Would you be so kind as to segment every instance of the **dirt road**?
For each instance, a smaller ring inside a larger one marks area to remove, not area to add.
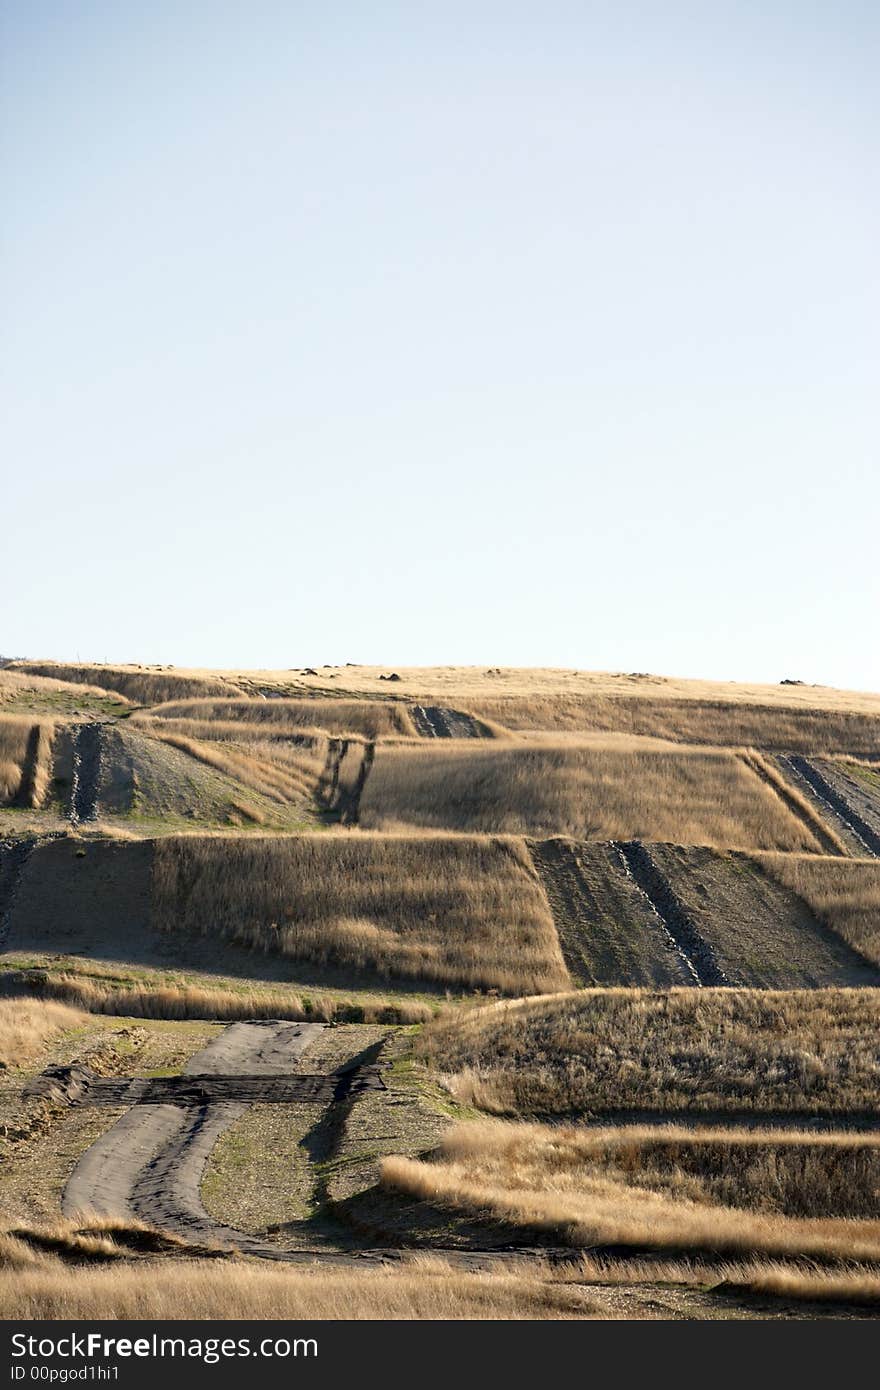
[[[657,920],[691,978],[691,983],[701,986],[722,986],[730,983],[720,966],[713,950],[700,933],[662,872],[648,847],[640,841],[611,842],[636,886],[642,891],[656,914]]]
[[[21,840],[0,842],[0,949],[5,949],[11,924],[13,907],[25,867],[32,851],[37,842],[36,836]]]
[[[103,1216],[139,1219],[186,1237],[192,1242],[239,1248],[255,1254],[280,1254],[257,1239],[212,1221],[201,1203],[200,1184],[205,1163],[220,1134],[246,1110],[247,1101],[220,1101],[186,1108],[169,1104],[142,1104],[133,1106],[83,1155],[67,1183],[62,1204],[65,1216],[87,1211]],[[283,1075],[296,1070],[295,1064],[325,1025],[268,1021],[233,1024],[186,1064],[185,1075],[193,1077]]]

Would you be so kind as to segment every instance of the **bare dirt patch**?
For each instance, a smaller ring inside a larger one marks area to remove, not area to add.
[[[344,1115],[324,1101],[310,1104],[252,1106],[223,1133],[211,1153],[202,1182],[202,1198],[207,1211],[216,1220],[248,1232],[310,1248],[323,1248],[330,1242],[349,1241],[350,1233],[340,1233],[326,1211],[326,1165],[332,1160],[341,1134],[348,1124]],[[319,1071],[334,1071],[375,1048],[388,1036],[388,1028],[344,1025],[322,1031],[298,1064]],[[348,1110],[361,1104],[357,1097]]]
[[[494,736],[489,727],[469,714],[457,710],[435,705],[413,705],[410,711],[417,731],[420,736],[430,738],[476,738]]]
[[[744,854],[722,854],[701,848],[653,845],[650,853],[699,932],[711,947],[730,985],[782,989],[830,986],[877,986],[880,982],[878,970],[829,927],[825,926],[796,895],[760,871],[754,861]]]
[[[811,797],[823,814],[835,820],[840,827],[841,834],[846,837],[856,855],[880,857],[880,772],[864,764],[817,758],[811,759],[795,754],[778,759],[796,778],[807,795]]]
[[[663,932],[648,898],[636,887],[612,845],[553,840],[530,843],[530,850],[552,909],[565,961],[574,982],[582,987],[612,985],[687,985],[693,982],[679,954]]]

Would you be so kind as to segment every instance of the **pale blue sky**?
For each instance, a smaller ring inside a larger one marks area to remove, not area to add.
[[[742,679],[801,679],[880,690],[878,400],[880,339],[878,143],[880,6],[848,0],[562,3],[327,3],[4,0],[2,11],[3,595],[0,653],[270,667],[348,661],[554,665]]]

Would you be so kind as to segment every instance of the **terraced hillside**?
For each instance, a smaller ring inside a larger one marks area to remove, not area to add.
[[[466,838],[414,839],[328,834],[312,837],[168,837],[154,841],[75,840],[66,836],[31,848],[8,912],[6,959],[20,961],[40,955],[67,958],[68,969],[89,960],[312,981],[324,979],[357,988],[357,980],[420,981],[425,987],[502,989],[507,993],[547,992],[569,984],[552,918],[523,844],[499,840]]]
[[[89,1258],[99,1221],[112,1222],[129,1261],[222,1244],[273,1265],[399,1260],[404,1248],[432,1249],[463,1270],[548,1246],[556,1260],[578,1259],[596,1298],[640,1281],[678,1307],[717,1310],[721,1298],[825,1299],[851,1314],[857,1298],[880,1299],[880,1251],[870,1206],[878,1165],[880,923],[880,698],[813,689],[712,687],[643,676],[343,667],[245,673],[37,663],[0,668],[0,1206],[26,1259],[51,1237],[74,1265]]]

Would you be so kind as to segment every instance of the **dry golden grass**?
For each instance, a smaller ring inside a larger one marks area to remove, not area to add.
[[[824,850],[844,857],[848,856],[848,850],[838,834],[821,816],[811,801],[783,777],[777,767],[756,749],[745,749],[741,755],[747,766],[759,776],[793,814],[806,825],[818,845]]]
[[[759,847],[816,851],[820,848],[810,828],[733,751],[673,748],[645,740],[607,737],[576,743],[526,745],[474,741],[470,743],[436,742],[425,746],[379,747],[360,805],[360,823],[366,828],[385,830],[420,827],[536,836],[566,835],[578,839],[640,839],[723,848]]]
[[[7,1317],[21,1320],[214,1319],[220,1309],[228,1319],[493,1319],[632,1318],[658,1316],[651,1286],[708,1288],[720,1294],[744,1292],[778,1297],[786,1303],[797,1300],[849,1304],[873,1304],[880,1298],[880,1276],[868,1267],[836,1269],[765,1259],[708,1262],[665,1258],[604,1260],[587,1255],[553,1268],[540,1259],[523,1260],[488,1273],[465,1273],[439,1256],[414,1256],[402,1266],[360,1270],[282,1267],[227,1259],[174,1258],[161,1260],[128,1258],[127,1231],[117,1232],[104,1220],[93,1231],[56,1228],[29,1232],[22,1238],[0,1232],[0,1297]],[[645,1300],[619,1307],[611,1290],[636,1285]],[[79,1259],[72,1265],[53,1253],[55,1245]]]
[[[107,688],[108,673],[150,680],[193,684],[192,697],[245,694],[261,700],[263,692],[283,695],[387,699],[465,707],[478,714],[474,701],[487,701],[487,715],[506,725],[519,718],[523,727],[584,729],[615,728],[637,732],[663,732],[660,728],[638,729],[631,721],[584,725],[578,706],[583,702],[641,699],[652,703],[696,702],[707,707],[710,722],[713,708],[754,706],[756,719],[762,710],[841,714],[864,714],[880,720],[880,694],[841,690],[820,686],[718,682],[633,673],[595,672],[545,668],[354,666],[321,667],[312,675],[296,670],[208,670],[200,668],[152,668],[130,665],[82,667],[56,662],[20,662],[12,669],[44,672],[68,681],[82,680],[84,672],[92,672],[97,685]],[[765,745],[748,732],[748,721],[734,738],[711,738],[709,742]],[[839,751],[857,752],[850,735],[859,725],[840,726],[845,738]],[[390,687],[379,679],[393,670],[402,677]],[[181,689],[153,699],[190,698]],[[672,735],[691,741],[704,741],[696,733]],[[498,714],[491,714],[488,704],[497,705]],[[545,710],[540,703],[545,700],[552,702]]]
[[[562,1280],[581,1279],[587,1284],[626,1285],[699,1286],[721,1295],[741,1291],[759,1295],[778,1297],[786,1303],[803,1300],[816,1303],[869,1304],[880,1302],[880,1273],[871,1267],[823,1268],[811,1263],[781,1261],[763,1258],[708,1262],[704,1259],[640,1258],[602,1258],[584,1254],[573,1268],[565,1264],[556,1269],[555,1277]]]
[[[153,876],[154,921],[164,932],[193,931],[310,962],[457,987],[534,993],[562,988],[569,982],[549,909],[524,846],[513,841],[459,837],[388,837],[330,832],[320,836],[236,839],[175,837],[155,842]]]
[[[140,726],[149,735],[188,754],[204,764],[231,777],[272,800],[285,805],[300,803],[313,798],[326,757],[327,739],[317,732],[294,739],[267,738],[244,740],[223,735],[222,730],[238,730],[236,725],[225,724],[215,727],[208,723],[187,723],[185,728],[175,729],[174,724],[152,721]],[[193,728],[201,731],[194,735]]]
[[[720,698],[708,699],[630,694],[572,694],[471,700],[469,707],[478,717],[485,717],[515,731],[554,730],[576,733],[615,731],[637,736],[652,736],[680,743],[727,747],[750,746],[779,751],[871,753],[880,743],[880,703],[875,696],[868,709],[850,708],[844,699],[842,709],[824,701],[815,708],[802,708],[780,699],[753,704],[733,687]]]
[[[181,716],[168,719],[161,718],[152,711],[136,711],[128,721],[134,729],[147,734],[170,734],[188,737],[198,740],[237,744],[249,749],[259,745],[276,753],[289,743],[299,747],[306,747],[319,742],[323,748],[328,741],[326,730],[293,722],[272,724],[246,720],[192,719]]]
[[[21,1066],[41,1051],[46,1041],[57,1033],[81,1026],[86,1020],[81,1012],[62,1003],[30,999],[0,999],[0,1066],[9,1068]]]
[[[224,695],[230,692],[230,683],[222,678],[206,674],[180,673],[167,668],[153,668],[134,665],[76,665],[49,661],[39,662],[24,661],[15,663],[9,670],[13,673],[22,673],[62,682],[91,687],[104,694],[109,691],[117,692],[133,703],[150,704],[171,700]],[[232,685],[232,694],[238,694],[237,689]]]
[[[43,802],[51,780],[51,752],[55,725],[50,721],[10,715],[0,715],[0,804],[19,803],[31,809],[39,808]]]
[[[363,996],[356,1002],[309,993],[307,999],[292,989],[268,989],[238,990],[191,985],[121,984],[92,975],[87,976],[60,970],[39,972],[39,978],[19,976],[10,971],[9,986],[40,990],[41,999],[59,1001],[91,1013],[159,1020],[204,1020],[226,1022],[264,1018],[297,1021],[332,1021],[403,1024],[422,1023],[434,1016],[430,1006],[417,1000],[400,999],[392,1003]]]
[[[188,720],[257,725],[295,730],[317,728],[339,734],[358,734],[370,740],[392,736],[415,737],[417,732],[406,705],[390,700],[283,699],[205,699],[181,701],[161,705],[150,712],[154,717],[166,720]]]
[[[56,1263],[52,1256],[59,1255],[71,1260],[107,1262],[126,1260],[133,1252],[142,1253],[161,1251],[194,1253],[196,1249],[183,1238],[171,1232],[163,1232],[133,1217],[116,1217],[91,1213],[80,1213],[76,1220],[64,1218],[36,1226],[23,1223],[10,1230],[0,1231],[0,1270],[34,1268],[46,1268]]]
[[[545,1270],[477,1273],[451,1269],[438,1260],[414,1262],[402,1267],[358,1269],[297,1268],[217,1259],[113,1260],[113,1241],[98,1235],[92,1257],[102,1264],[70,1266],[51,1254],[36,1251],[24,1241],[0,1235],[0,1302],[8,1319],[150,1319],[216,1319],[219,1314],[229,1320],[482,1319],[517,1319],[603,1317],[579,1288],[554,1282]]]
[[[224,679],[254,694],[262,690],[345,697],[393,698],[459,707],[482,697],[487,700],[531,700],[595,697],[646,697],[655,700],[694,700],[716,705],[743,704],[795,710],[860,712],[880,717],[880,694],[840,690],[822,686],[718,682],[634,673],[596,672],[546,668],[424,667],[354,665],[319,668],[312,676],[301,670],[178,670],[178,675],[198,679]],[[380,678],[394,670],[402,679],[389,688]],[[739,737],[737,743],[754,741]]]
[[[424,1030],[418,1048],[460,1099],[492,1113],[542,1116],[623,1110],[710,1113],[727,1111],[832,1113],[875,1109],[880,1097],[880,1066],[876,1043],[880,1014],[880,991],[839,989],[785,991],[673,990],[666,993],[622,989],[581,991],[548,999],[529,1000],[443,1014]]]
[[[666,1125],[566,1131],[575,1137],[577,1154],[595,1171],[702,1205],[742,1208],[751,1212],[810,1218],[877,1218],[880,1177],[880,1134],[847,1131],[819,1133],[797,1130],[686,1127]],[[577,1162],[574,1150],[568,1157]]]
[[[807,1300],[815,1302],[834,1302],[848,1304],[880,1304],[880,1274],[870,1270],[826,1270],[787,1266],[780,1262],[755,1262],[739,1270],[723,1269],[717,1271],[719,1287],[744,1288],[755,1294],[768,1295],[787,1300]]]
[[[766,854],[756,857],[764,870],[803,899],[816,916],[868,959],[880,966],[880,860],[842,860],[830,857]]]
[[[11,716],[0,716],[0,803],[8,804],[15,799],[21,786],[24,763],[33,720]]]
[[[0,669],[0,706],[7,703],[16,702],[30,695],[35,697],[58,694],[99,697],[106,698],[109,692],[105,689],[73,682],[69,679],[56,679],[30,674],[23,670],[6,667]],[[116,694],[113,702],[123,705],[128,703],[123,696]]]
[[[35,756],[28,788],[28,803],[33,810],[44,805],[52,780],[53,762],[52,756],[55,727],[51,722],[44,720],[37,725],[37,740]]]
[[[875,1211],[880,1151],[880,1137],[844,1140],[836,1136],[739,1134],[732,1141],[724,1134],[677,1131],[595,1131],[529,1124],[480,1121],[456,1127],[444,1136],[436,1162],[393,1156],[382,1161],[382,1182],[387,1188],[473,1216],[503,1221],[522,1235],[539,1230],[570,1246],[621,1246],[730,1255],[809,1258],[820,1261],[880,1262],[880,1220],[850,1216],[846,1177],[856,1185],[858,1203]],[[838,1173],[836,1194],[845,1208],[842,1216],[789,1216],[772,1207],[783,1171],[787,1180],[789,1203],[807,1207],[823,1181]],[[736,1190],[736,1207],[716,1200],[711,1180],[699,1182],[700,1171]],[[739,1159],[732,1168],[726,1165],[726,1147]],[[658,1154],[665,1151],[666,1163],[658,1168]]]

